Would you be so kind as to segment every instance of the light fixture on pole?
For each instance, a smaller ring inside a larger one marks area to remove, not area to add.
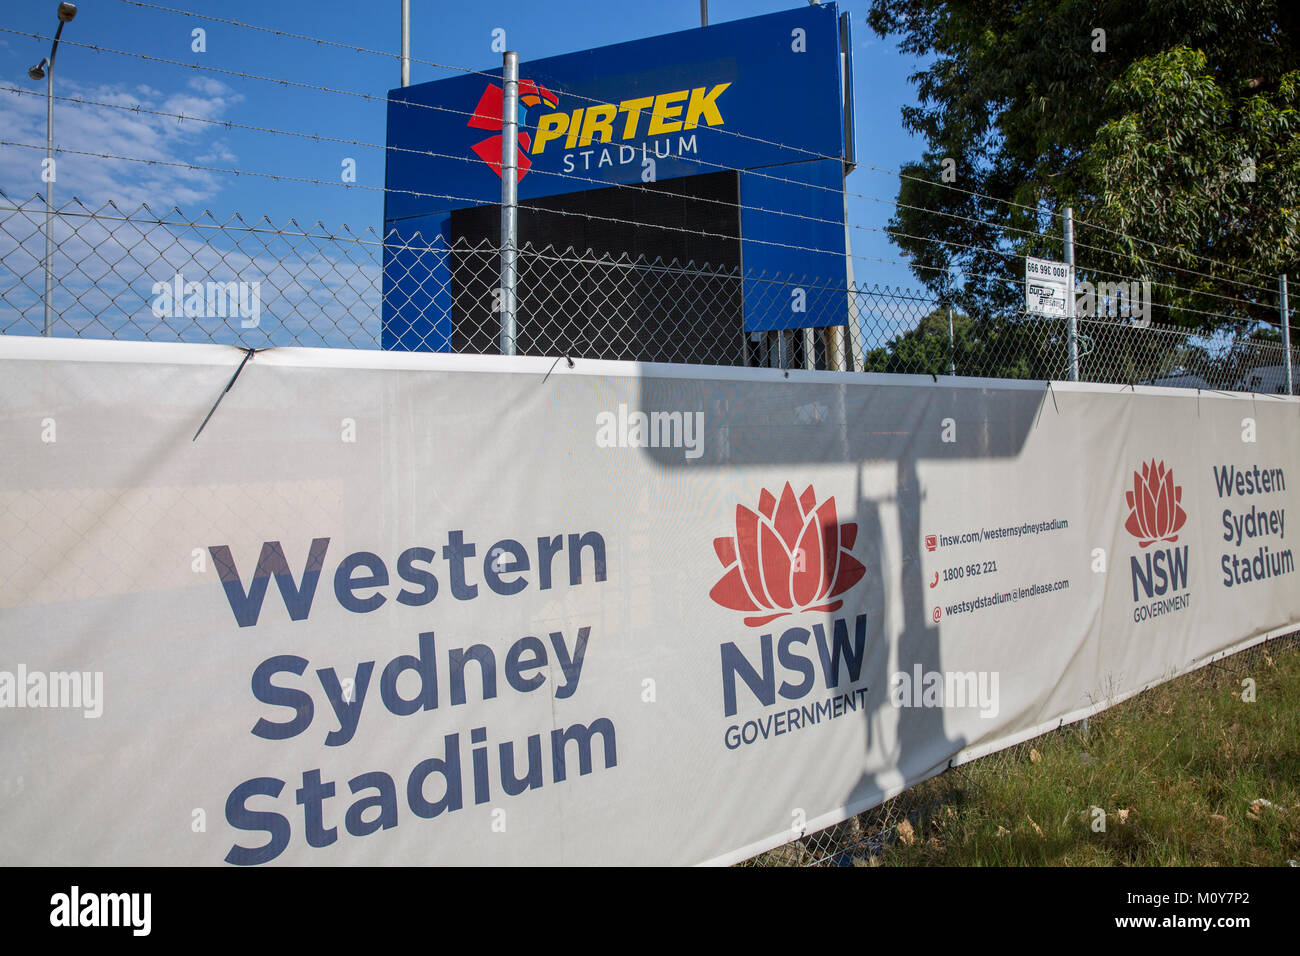
[[[43,335],[48,336],[52,334],[53,315],[52,310],[53,274],[52,270],[53,186],[55,171],[53,159],[53,73],[58,44],[63,27],[75,18],[77,11],[75,4],[68,2],[60,2],[57,9],[59,24],[53,42],[50,55],[28,70],[28,76],[35,81],[47,79],[47,154],[43,174],[46,184],[46,212],[44,265],[45,271],[44,316]]]

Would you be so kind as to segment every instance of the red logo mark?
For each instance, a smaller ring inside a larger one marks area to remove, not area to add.
[[[938,545],[937,536],[933,535],[926,535],[924,541],[927,551],[932,552],[936,550]]]
[[[474,144],[471,148],[500,178],[502,166],[503,91],[499,85],[489,84],[482,95],[467,124],[470,128],[497,131],[496,135]],[[522,180],[531,167],[532,162],[528,152],[531,148],[531,136],[524,128],[528,108],[544,102],[553,107],[559,103],[556,94],[530,80],[519,80],[518,85],[519,98],[517,148],[516,155],[517,179]]]
[[[767,489],[761,490],[758,513],[738,504],[736,509],[736,536],[714,538],[714,548],[726,572],[709,593],[718,605],[737,611],[762,613],[744,618],[744,624],[755,628],[790,613],[839,610],[844,601],[826,602],[852,588],[866,573],[865,567],[850,553],[858,531],[856,523],[838,524],[833,496],[819,505],[811,484],[797,499],[790,484],[786,483],[779,502]]]
[[[1133,490],[1124,492],[1130,512],[1124,528],[1138,540],[1140,547],[1145,548],[1157,540],[1178,541],[1177,533],[1186,521],[1186,514],[1181,505],[1181,486],[1174,485],[1172,469],[1167,469],[1162,461],[1158,463],[1153,459],[1150,463],[1143,462],[1140,472],[1134,472]]]

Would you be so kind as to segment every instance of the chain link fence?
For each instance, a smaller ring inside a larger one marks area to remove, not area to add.
[[[52,233],[50,331],[56,337],[210,343],[255,348],[290,346],[378,349],[393,346],[444,352],[492,354],[499,352],[499,250],[493,242],[452,242],[312,225],[184,216],[177,208],[158,215],[146,205],[127,212],[110,203],[95,210],[73,199],[48,216],[40,197],[19,203],[0,193],[0,334],[40,336],[46,327],[45,229]],[[1014,312],[964,315],[931,294],[862,283],[833,288],[791,276],[756,274],[733,267],[524,245],[518,256],[517,354],[580,358],[1045,380],[1068,377],[1066,322]],[[1284,390],[1282,345],[1250,333],[1205,335],[1096,317],[1078,319],[1080,376],[1084,381],[1278,393]],[[861,865],[887,850],[905,819],[915,825],[978,774],[997,773],[1028,759],[1037,738],[941,774],[865,813],[756,857],[745,865]],[[1300,635],[1290,635],[1217,663],[1203,673],[1237,673],[1267,649],[1300,649]],[[412,331],[406,339],[385,330],[385,318]],[[807,328],[786,329],[794,310]]]
[[[742,866],[753,867],[878,865],[882,855],[898,842],[909,825],[912,831],[920,831],[924,822],[945,809],[963,804],[964,793],[984,777],[1001,777],[1033,760],[1032,754],[1050,737],[1069,734],[1085,746],[1090,728],[1087,721],[1078,721],[1041,734],[1014,746],[958,766],[950,766],[944,772],[849,820],[804,836],[745,861]],[[1257,674],[1271,656],[1300,653],[1300,631],[1268,640],[1178,677],[1182,681],[1196,681],[1204,688],[1236,687],[1242,678]],[[1138,706],[1158,688],[1152,688],[1131,699]]]
[[[186,216],[175,208],[159,215],[146,205],[125,212],[112,203],[92,209],[74,198],[48,215],[41,197],[18,203],[0,193],[0,333],[39,335],[45,330],[45,233],[52,234],[50,325],[53,336],[217,343],[256,348],[287,346],[408,349],[484,354],[500,351],[499,251],[494,242],[432,239],[313,225]],[[804,278],[742,271],[739,267],[523,245],[518,256],[516,352],[520,355],[1047,380],[1068,378],[1066,323],[1012,310],[969,315],[949,308],[932,294],[863,283],[831,287]],[[1283,346],[1257,327],[1206,335],[1089,315],[1078,320],[1080,378],[1087,381],[1281,393],[1285,382]]]
[[[51,334],[55,336],[228,344],[259,348],[290,345],[375,348],[379,345],[381,291],[379,261],[383,243],[373,230],[328,232],[321,224],[306,228],[292,220],[281,228],[264,219],[251,223],[238,216],[220,222],[208,212],[191,220],[175,209],[160,215],[145,205],[126,213],[111,203],[95,210],[73,199],[51,215],[53,284]],[[0,333],[41,335],[44,327],[45,245],[46,215],[43,200],[15,204],[0,194]],[[175,294],[175,278],[197,285],[197,296]]]

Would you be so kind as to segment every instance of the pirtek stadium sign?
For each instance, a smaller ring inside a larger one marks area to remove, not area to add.
[[[548,144],[564,136],[564,149],[587,146],[594,141],[607,142],[632,140],[640,135],[653,136],[694,129],[702,123],[711,127],[722,126],[724,122],[717,100],[732,84],[728,82],[709,87],[700,87],[623,100],[617,104],[603,104],[576,108],[571,112],[554,112],[540,115],[531,151],[535,155],[543,153]],[[642,133],[641,118],[646,113],[647,119]]]

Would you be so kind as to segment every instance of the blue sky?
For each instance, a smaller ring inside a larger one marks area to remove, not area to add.
[[[229,25],[122,0],[83,0],[63,39],[175,61],[175,65],[61,43],[56,68],[55,95],[374,144],[385,142],[385,93],[400,82],[398,59],[346,50]],[[120,109],[55,100],[55,139],[63,147],[159,161],[155,166],[67,154],[59,162],[56,203],[75,195],[96,206],[113,199],[122,207],[179,208],[189,217],[209,210],[218,219],[320,222],[332,230],[382,228],[382,192],[183,169],[165,163],[187,163],[337,183],[343,156],[356,159],[358,184],[383,187],[383,150],[223,127]],[[412,57],[472,69],[499,68],[501,55],[491,51],[492,31],[500,27],[523,61],[694,27],[699,23],[699,0],[657,0],[653,3],[535,2],[412,2]],[[850,191],[888,201],[896,197],[896,178],[864,167],[894,170],[920,153],[921,142],[902,131],[899,108],[916,100],[908,77],[919,64],[873,34],[864,22],[870,0],[841,3],[854,17],[858,168],[847,181]],[[392,53],[399,49],[399,0],[367,3],[293,0],[275,2],[173,0],[174,8]],[[42,150],[0,146],[0,188],[16,199],[41,193],[40,164],[45,137],[45,83],[29,80],[26,69],[48,53],[48,41],[0,31],[0,140],[40,145]],[[900,254],[881,233],[893,210],[887,202],[850,198],[852,233],[854,255],[897,260]],[[49,36],[56,25],[56,0],[23,0],[0,13],[0,28]],[[710,0],[710,23],[797,7],[790,0]],[[907,267],[857,260],[854,268],[859,282],[917,286]],[[215,71],[285,79],[364,94],[360,97],[320,92]],[[417,61],[411,65],[413,84],[452,74]],[[192,52],[192,29],[206,29],[206,52]]]

